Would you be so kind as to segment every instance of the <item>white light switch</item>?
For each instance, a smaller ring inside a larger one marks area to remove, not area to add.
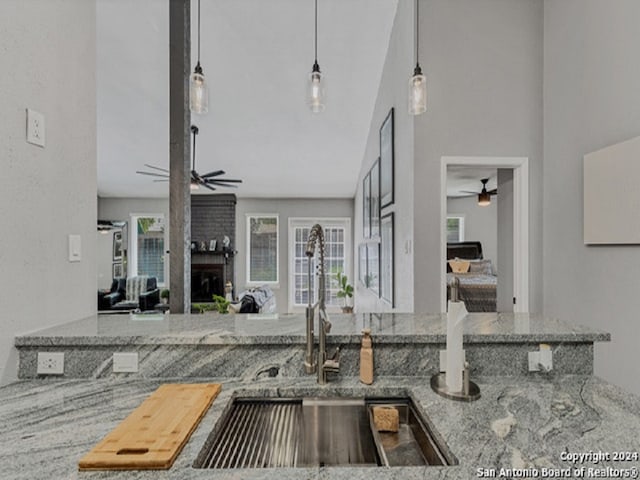
[[[68,239],[69,255],[69,262],[79,262],[81,259],[81,239],[80,235],[69,235]]]
[[[27,142],[43,147],[45,146],[45,119],[43,114],[34,110],[27,109]]]
[[[138,372],[138,352],[133,352],[131,353],[113,353],[113,373],[134,373]]]

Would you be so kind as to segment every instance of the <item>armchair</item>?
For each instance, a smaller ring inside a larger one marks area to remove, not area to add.
[[[156,304],[160,303],[160,292],[157,285],[157,277],[137,276],[134,277],[114,279],[109,293],[104,295],[101,300],[99,306],[99,310],[132,310],[139,309],[142,311],[153,310]]]

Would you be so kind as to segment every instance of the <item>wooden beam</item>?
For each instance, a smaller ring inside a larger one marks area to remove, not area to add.
[[[169,92],[170,96],[169,108],[170,122],[170,265],[170,313],[189,313],[191,301],[191,254],[190,250],[191,234],[190,167],[191,150],[190,145],[189,77],[191,68],[190,53],[190,0],[170,0],[170,31],[169,35],[170,47],[169,58],[170,80]]]

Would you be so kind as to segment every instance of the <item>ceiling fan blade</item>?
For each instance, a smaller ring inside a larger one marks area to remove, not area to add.
[[[225,173],[223,170],[219,170],[217,171],[213,171],[203,175],[200,176],[203,178],[207,178],[222,175],[226,174]]]
[[[152,181],[154,182],[169,182],[169,179],[156,179],[154,180]]]
[[[237,183],[242,183],[242,180],[234,179],[215,178],[211,179],[212,178],[207,178],[206,181],[215,182]]]
[[[210,185],[215,185],[221,187],[234,188],[238,188],[237,185],[231,184],[227,184],[220,182],[205,182],[205,184]]]
[[[491,190],[487,192],[490,195],[497,195],[498,192],[497,189],[498,188]]]
[[[169,173],[169,170],[164,168],[155,166],[148,164],[144,164],[144,166],[153,169],[158,170],[164,172]]]
[[[204,182],[203,182],[200,184],[207,188],[214,191],[217,189]]]
[[[480,193],[481,192],[465,191],[461,191],[461,193],[473,194],[476,195]]]
[[[160,174],[152,172],[136,171],[137,174],[160,177],[165,178],[169,178],[169,175],[164,174]]]

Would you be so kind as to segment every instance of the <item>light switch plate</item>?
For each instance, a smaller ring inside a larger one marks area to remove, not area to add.
[[[81,261],[81,239],[80,235],[69,235],[68,239],[69,253],[69,262],[77,262]]]
[[[27,109],[27,139],[26,137],[27,142],[41,147],[45,146],[46,133],[45,130],[45,119],[43,114],[31,109]]]
[[[113,373],[134,373],[138,372],[138,352],[131,352],[129,353],[113,353]]]

